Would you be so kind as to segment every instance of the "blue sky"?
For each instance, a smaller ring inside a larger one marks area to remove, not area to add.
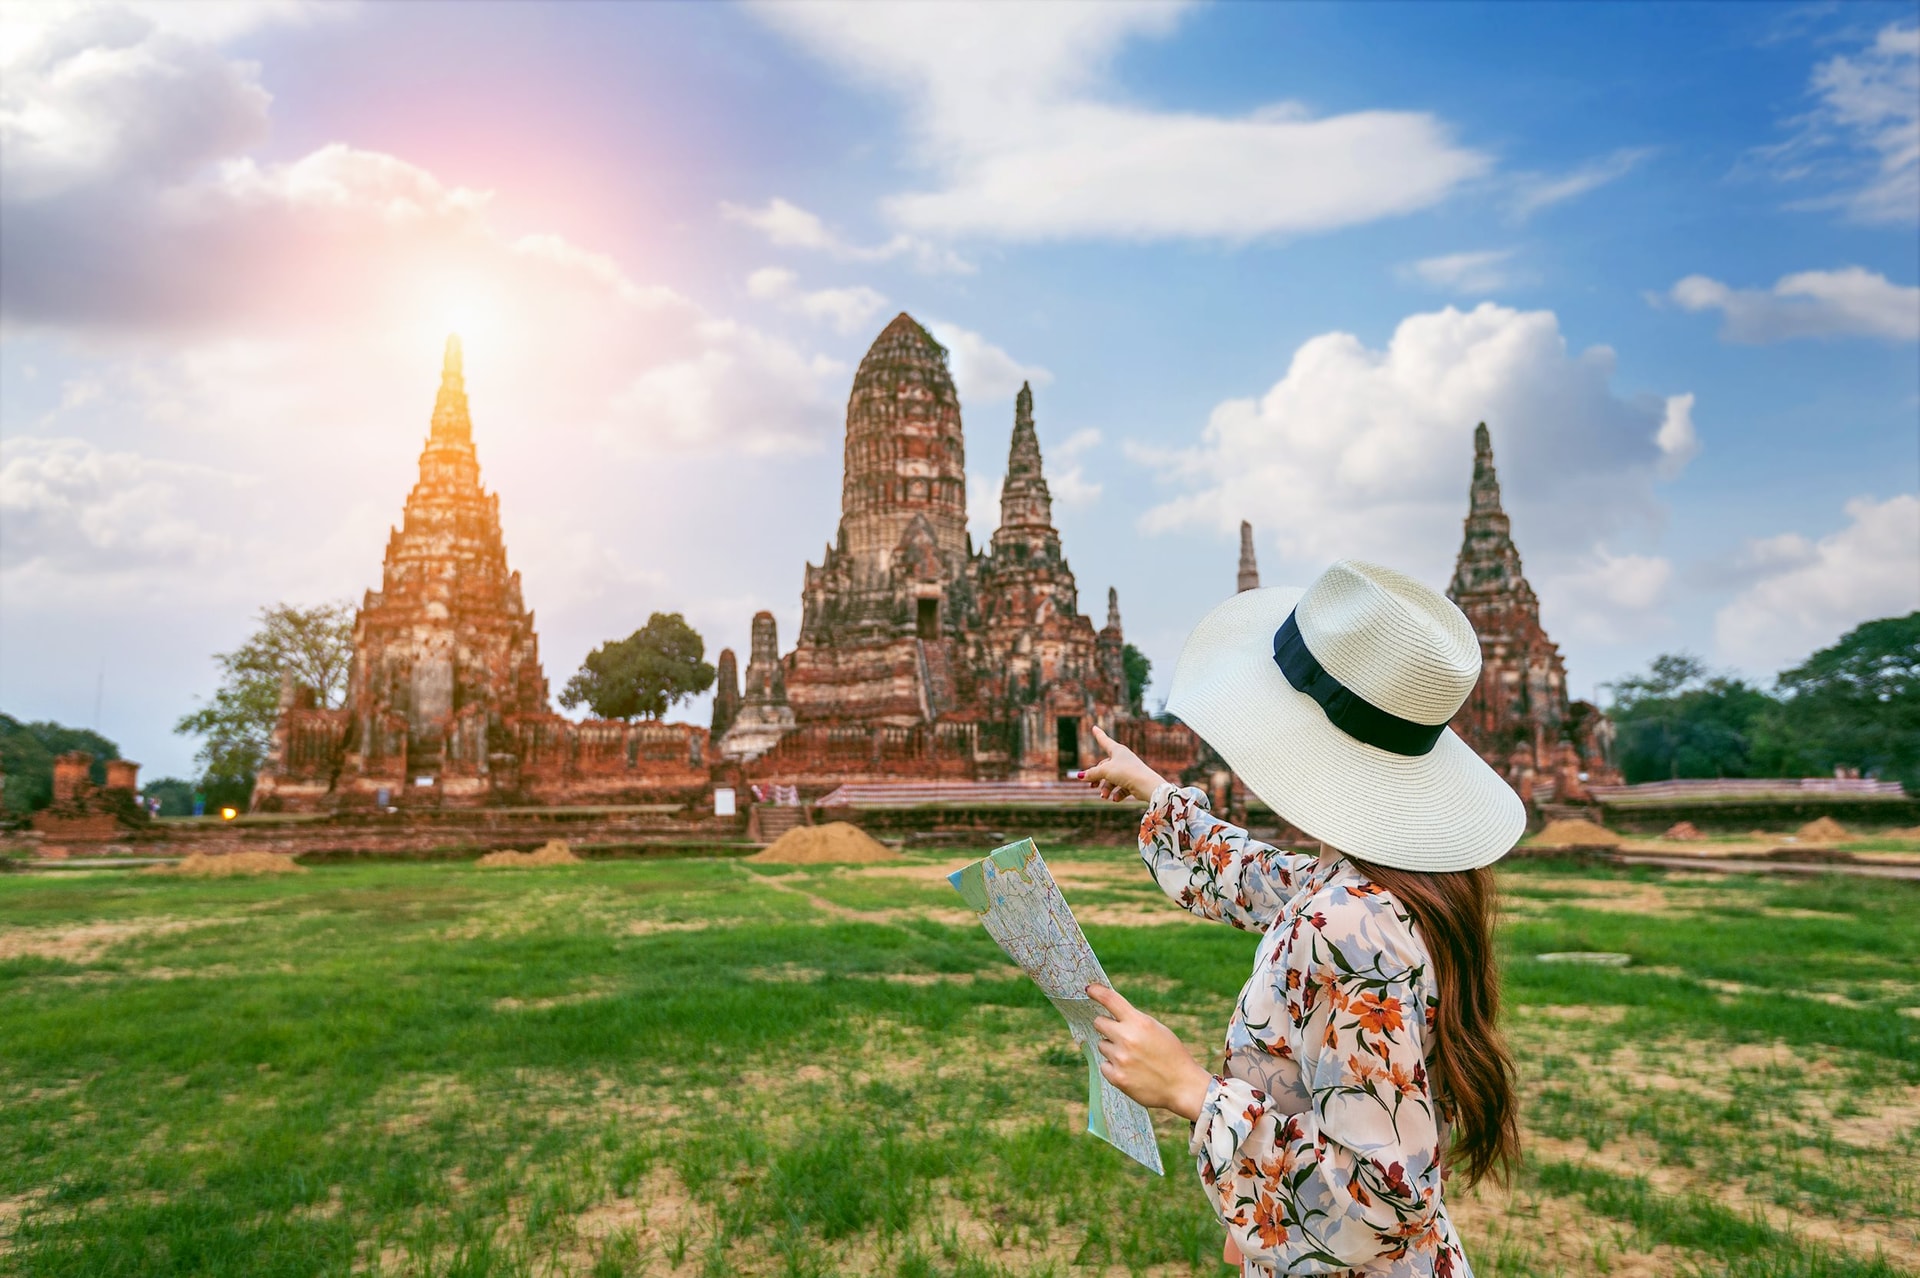
[[[557,687],[594,643],[629,632],[655,609],[683,610],[714,646],[743,648],[751,612],[772,607],[791,641],[803,565],[833,535],[842,411],[853,365],[890,315],[908,309],[951,346],[965,414],[974,538],[987,538],[1019,381],[1031,378],[1058,517],[1087,611],[1116,585],[1130,637],[1166,670],[1191,622],[1232,588],[1237,521],[1254,521],[1265,581],[1300,583],[1342,554],[1380,559],[1442,584],[1459,541],[1475,421],[1489,421],[1519,544],[1578,694],[1679,647],[1761,679],[1864,619],[1920,607],[1920,39],[1914,6],[1615,5],[1103,6],[302,5],[7,6],[0,60],[0,709],[92,724],[158,775],[188,771],[192,744],[169,733],[262,603],[359,597],[410,486],[447,328],[463,329],[480,453]]]

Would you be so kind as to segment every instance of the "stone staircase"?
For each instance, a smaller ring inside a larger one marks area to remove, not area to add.
[[[806,810],[798,805],[755,804],[751,814],[754,828],[749,832],[754,842],[771,843],[787,832],[806,823]]]
[[[947,649],[944,643],[921,640],[918,643],[922,678],[929,715],[935,718],[955,705],[955,691]]]

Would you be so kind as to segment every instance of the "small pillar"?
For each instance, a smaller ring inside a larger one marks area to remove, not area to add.
[[[53,763],[53,801],[57,806],[77,803],[90,787],[90,772],[93,756],[87,751],[73,751],[56,757]]]

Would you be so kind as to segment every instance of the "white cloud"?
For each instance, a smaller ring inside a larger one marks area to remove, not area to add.
[[[1816,181],[1835,189],[1831,194],[1804,202],[1806,207],[1843,209],[1851,220],[1869,224],[1909,224],[1920,220],[1920,25],[1895,23],[1881,29],[1870,44],[1852,54],[1837,55],[1816,66],[1808,88],[1817,101],[1813,109],[1789,122],[1791,133],[1783,142],[1755,150],[1754,157],[1777,179],[1790,182]]]
[[[1654,440],[1660,453],[1659,472],[1662,478],[1669,479],[1677,477],[1700,451],[1701,445],[1692,421],[1695,395],[1691,392],[1667,397],[1664,414]]]
[[[872,263],[904,259],[925,274],[972,274],[976,268],[958,254],[919,237],[899,233],[880,244],[868,246],[854,245],[832,232],[816,214],[776,196],[760,209],[722,201],[722,217],[761,232],[773,245],[821,252],[837,260]]]
[[[1654,151],[1650,148],[1622,148],[1560,176],[1530,175],[1519,180],[1513,202],[1513,217],[1523,221],[1544,209],[1577,198],[1627,175]]]
[[[1039,365],[1025,365],[978,333],[943,321],[930,319],[924,326],[949,351],[949,366],[959,394],[964,416],[983,414],[997,418],[1003,413],[1008,421],[1012,418],[1013,400],[1023,382],[1040,388],[1052,382],[1052,372]]]
[[[1043,450],[1050,492],[1057,503],[1071,508],[1086,507],[1097,501],[1103,490],[1103,484],[1086,477],[1083,460],[1102,442],[1101,432],[1090,427],[1079,430],[1049,451]]]
[[[808,450],[819,446],[833,429],[836,404],[832,396],[850,371],[842,363],[821,355],[808,356],[789,344],[728,320],[701,323],[699,349],[682,359],[658,364],[634,377],[610,402],[615,415],[599,431],[597,439],[629,456],[643,455],[663,445],[694,452],[716,452],[732,446],[752,455]]]
[[[231,548],[230,539],[204,525],[197,514],[213,495],[227,496],[244,482],[240,477],[209,467],[163,461],[126,451],[105,451],[81,439],[22,436],[0,440],[0,574],[10,578],[32,571],[59,576],[98,575],[120,578],[161,567],[205,567]]]
[[[1302,103],[1278,102],[1235,117],[1134,105],[1107,83],[1110,64],[1129,39],[1170,33],[1183,5],[1073,3],[1062,1],[1042,6],[953,3],[898,6],[759,4],[756,13],[831,66],[905,101],[914,160],[935,175],[933,186],[892,196],[884,206],[898,223],[922,233],[982,235],[1017,240],[1083,236],[1126,239],[1215,238],[1232,240],[1326,230],[1428,208],[1492,165],[1486,155],[1458,146],[1442,121],[1424,112],[1372,110],[1316,118]]]
[[[986,540],[998,526],[1000,518],[1000,499],[1005,475],[970,471],[967,476],[967,509],[968,527],[977,547],[983,546]]]
[[[616,258],[547,233],[504,234],[489,223],[489,193],[452,185],[400,157],[333,143],[287,162],[264,163],[245,151],[264,131],[268,98],[255,69],[196,37],[124,11],[61,10],[7,45],[0,111],[7,179],[0,191],[0,319],[8,335],[112,336],[116,352],[167,352],[129,363],[118,409],[130,419],[181,421],[202,432],[238,419],[228,405],[270,399],[282,430],[331,426],[313,395],[289,396],[282,388],[324,386],[352,405],[333,405],[348,421],[376,412],[375,396],[410,386],[416,371],[394,355],[434,349],[449,328],[459,328],[497,376],[493,406],[544,424],[556,439],[602,439],[641,449],[758,451],[817,447],[831,437],[835,415],[827,383],[839,364],[707,311],[668,288],[631,278]],[[880,303],[870,289],[795,295],[797,309],[843,330]],[[356,372],[350,388],[336,387],[343,368]]]
[[[859,333],[886,304],[887,298],[875,290],[864,286],[806,291],[799,287],[797,273],[785,268],[767,267],[754,271],[747,279],[748,296],[774,303],[818,322],[825,322],[842,334]]]
[[[1651,527],[1659,518],[1652,483],[1673,470],[1690,444],[1691,400],[1622,399],[1612,388],[1615,354],[1604,346],[1571,355],[1552,311],[1519,312],[1488,303],[1466,313],[1452,308],[1403,319],[1385,350],[1370,349],[1352,335],[1335,332],[1312,338],[1297,350],[1284,377],[1259,398],[1230,400],[1215,407],[1196,447],[1156,450],[1133,446],[1129,453],[1161,470],[1180,492],[1146,513],[1142,526],[1150,532],[1201,526],[1231,537],[1243,518],[1269,530],[1289,569],[1303,571],[1344,555],[1378,558],[1429,580],[1444,582],[1457,546],[1476,421],[1489,423],[1506,498],[1522,547],[1550,569],[1570,568],[1618,529]]]
[[[1518,250],[1510,248],[1498,250],[1466,251],[1422,259],[1400,269],[1399,274],[1404,279],[1448,291],[1481,294],[1491,293],[1526,281],[1528,277],[1513,267],[1512,260]]]
[[[1831,271],[1806,271],[1782,277],[1769,289],[1737,289],[1702,275],[1688,276],[1675,284],[1669,297],[1686,311],[1720,310],[1723,314],[1722,339],[1733,342],[1761,344],[1798,338],[1860,336],[1900,341],[1920,340],[1920,287],[1896,285],[1880,274],[1854,266]]]
[[[1604,545],[1599,545],[1567,570],[1543,581],[1540,591],[1549,631],[1563,642],[1620,643],[1669,624],[1660,611],[1667,601],[1674,573],[1672,562],[1661,556],[1611,553]]]
[[[121,10],[81,9],[56,22],[32,22],[8,41],[0,70],[0,180],[9,203],[44,199],[103,179],[170,180],[266,137],[269,96],[258,82],[258,67],[228,60],[212,48],[156,27],[151,21]]]
[[[1794,532],[1750,542],[1750,556],[1763,575],[1717,613],[1715,632],[1719,657],[1755,671],[1773,671],[1794,663],[1866,620],[1908,613],[1920,607],[1920,495],[1903,494],[1879,502],[1863,497],[1846,503],[1847,526],[1814,542]]]

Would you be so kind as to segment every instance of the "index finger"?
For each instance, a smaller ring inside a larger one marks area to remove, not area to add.
[[[1091,725],[1095,740],[1111,753],[1114,745],[1113,741],[1097,722]]]
[[[1097,984],[1090,984],[1087,988],[1087,995],[1104,1009],[1115,1019],[1119,1019],[1126,1013],[1132,1011],[1130,1004],[1120,995],[1109,987]]]

